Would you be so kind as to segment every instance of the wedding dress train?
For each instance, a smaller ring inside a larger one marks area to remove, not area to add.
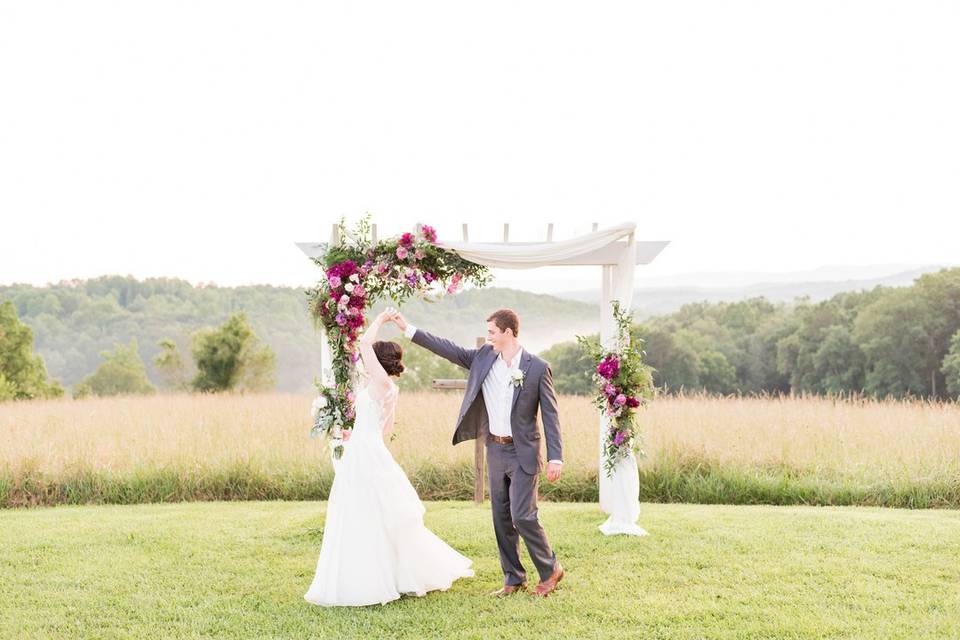
[[[364,386],[355,396],[356,416],[354,428],[349,441],[345,442],[342,458],[335,465],[335,476],[329,498],[321,548],[314,578],[304,597],[308,602],[323,606],[357,606],[388,603],[406,593],[423,597],[428,591],[449,589],[457,578],[473,576],[472,561],[449,546],[423,525],[424,507],[412,485],[383,442],[384,403],[396,402],[397,391],[394,385],[383,402],[377,401]]]

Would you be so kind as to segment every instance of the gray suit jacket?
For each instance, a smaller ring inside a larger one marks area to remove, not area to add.
[[[520,467],[528,474],[539,474],[544,467],[540,444],[542,436],[537,420],[538,408],[541,415],[549,460],[562,460],[562,445],[557,401],[553,385],[551,368],[546,361],[524,350],[519,366],[524,373],[523,385],[514,388],[511,418],[511,428]],[[499,355],[487,344],[477,349],[466,349],[446,339],[431,334],[418,328],[411,341],[470,371],[453,438],[454,446],[462,441],[486,436],[489,431],[489,420],[482,393],[482,383]]]

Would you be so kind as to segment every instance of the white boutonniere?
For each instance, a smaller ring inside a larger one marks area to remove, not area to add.
[[[510,372],[510,381],[514,387],[522,387],[524,379],[524,373],[521,369],[517,369]]]

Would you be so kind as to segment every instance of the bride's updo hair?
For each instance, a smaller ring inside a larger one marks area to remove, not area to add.
[[[391,341],[377,341],[373,343],[373,348],[378,360],[388,375],[393,376],[399,376],[405,369],[402,360],[403,349],[398,343]]]

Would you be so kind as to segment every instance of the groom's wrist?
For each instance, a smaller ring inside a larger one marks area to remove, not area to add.
[[[551,464],[557,464],[561,465],[563,464],[562,460],[549,460],[548,463]]]
[[[417,330],[415,326],[409,323],[408,323],[404,331],[404,335],[409,339],[413,338]]]

